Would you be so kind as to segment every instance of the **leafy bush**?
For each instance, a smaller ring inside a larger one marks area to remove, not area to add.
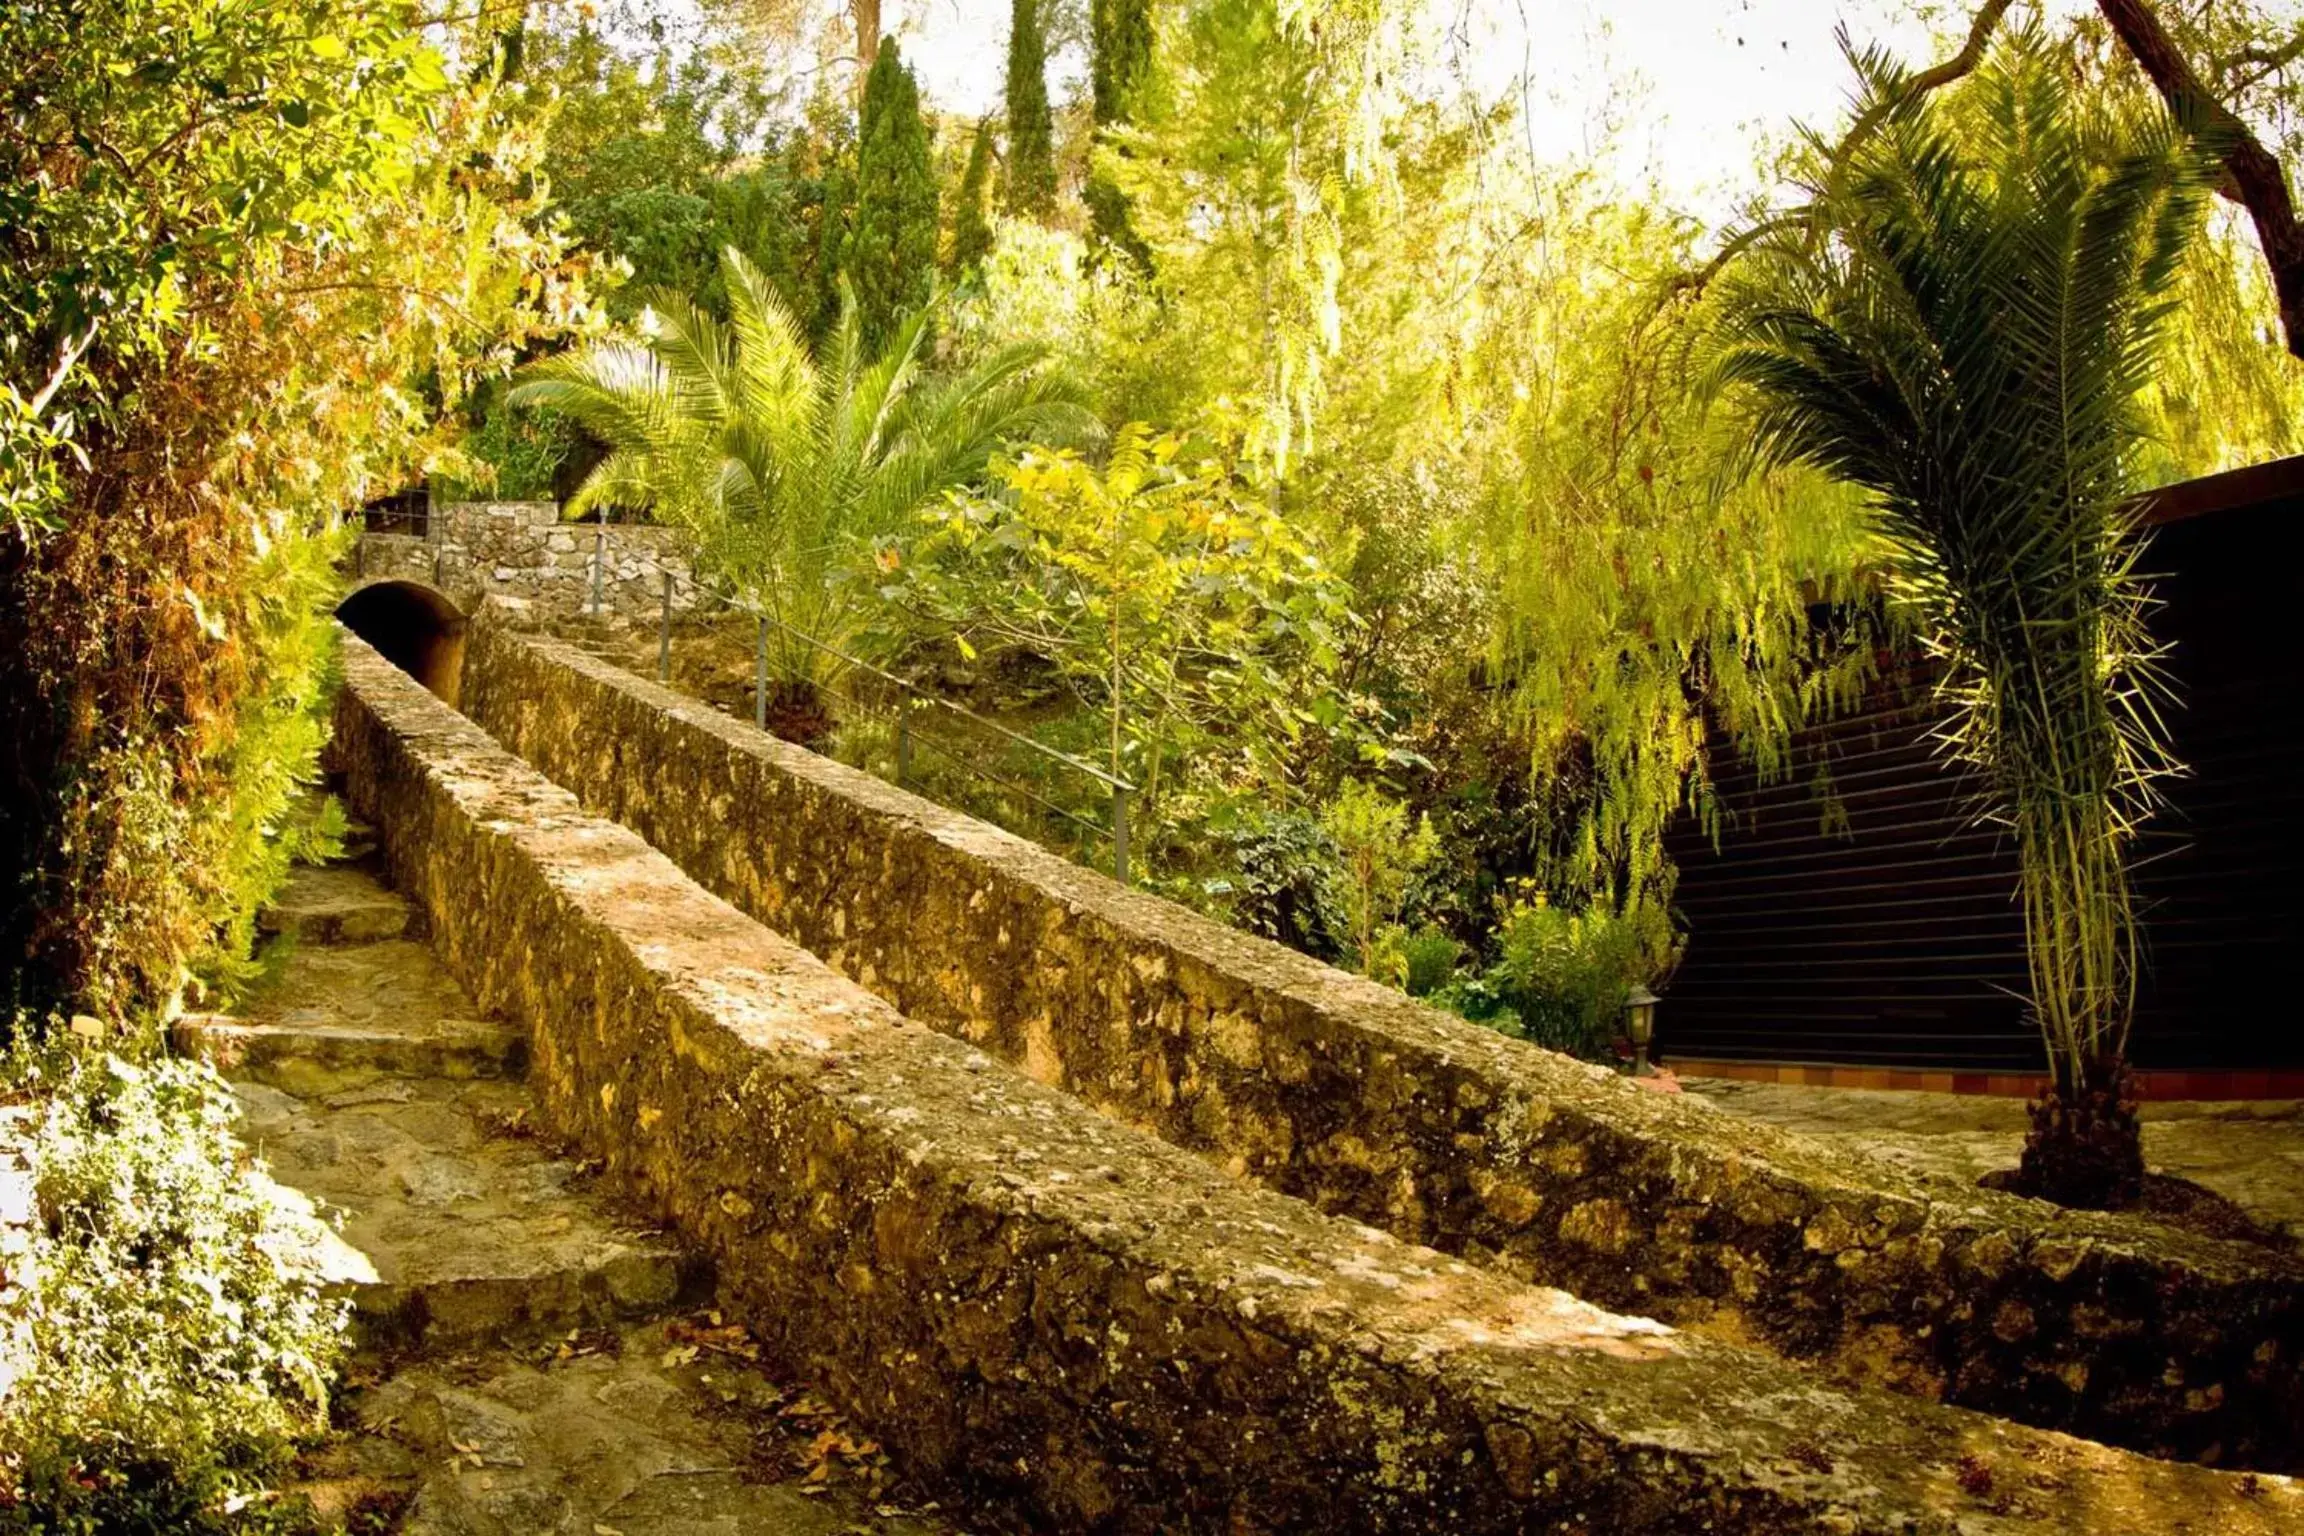
[[[1426,924],[1407,934],[1400,943],[1402,986],[1411,996],[1426,997],[1439,992],[1452,980],[1464,954],[1464,946],[1438,925]]]
[[[1325,733],[1352,723],[1335,685],[1339,646],[1353,624],[1349,591],[1310,541],[1256,491],[1230,442],[1215,434],[1162,433],[1132,422],[1120,428],[1101,470],[1073,451],[1030,450],[991,465],[998,493],[953,496],[927,514],[927,532],[906,549],[886,548],[887,594],[923,624],[943,625],[964,654],[1023,652],[1042,659],[1084,710],[1103,715],[1109,726],[1099,765],[1137,785],[1133,807],[1148,868],[1188,864],[1202,828],[1225,801],[1255,795],[1285,806],[1295,795],[1295,763],[1308,732]]]
[[[571,421],[554,411],[512,407],[499,390],[493,393],[477,426],[468,433],[451,459],[451,473],[441,477],[440,495],[444,501],[485,498],[509,501],[554,499],[558,475],[577,450],[581,435]]]
[[[262,1487],[300,1435],[322,1425],[345,1315],[308,1264],[325,1237],[317,1219],[251,1173],[231,1129],[237,1111],[223,1082],[207,1067],[175,1061],[139,1067],[107,1055],[18,1073],[18,1104],[0,1124],[24,1129],[32,1201],[17,1230],[0,1289],[0,1532],[261,1531],[293,1528],[297,1516],[272,1502]]]
[[[1314,816],[1294,811],[1271,812],[1249,804],[1228,804],[1209,820],[1204,830],[1214,869],[1189,875],[1161,886],[1164,893],[1245,930],[1323,959],[1336,957],[1320,914],[1320,889],[1337,871],[1337,850]]]
[[[85,4],[0,7],[0,43],[12,96],[39,108],[0,115],[0,179],[9,189],[0,254],[0,463],[12,503],[0,552],[0,771],[0,1006],[85,1009],[115,1020],[164,1008],[195,977],[228,962],[275,861],[274,831],[316,764],[342,511],[398,483],[439,442],[434,418],[536,337],[579,318],[587,289],[541,220],[529,138],[504,121],[493,43],[461,22],[412,29],[402,9],[332,0],[88,0]],[[51,141],[56,123],[72,124],[63,160]]]
[[[1542,892],[1514,899],[1503,912],[1497,935],[1500,955],[1488,974],[1480,998],[1510,1012],[1517,1027],[1508,1031],[1550,1048],[1585,1057],[1603,1056],[1614,1035],[1626,991],[1634,984],[1648,982],[1668,968],[1675,951],[1673,936],[1659,913],[1646,906],[1620,912],[1597,906],[1575,913],[1552,904]]]
[[[1323,911],[1339,943],[1353,956],[1364,974],[1394,982],[1405,980],[1406,960],[1398,920],[1412,881],[1437,856],[1438,839],[1427,816],[1411,816],[1408,807],[1363,781],[1347,781],[1320,815],[1320,827],[1338,851],[1337,866],[1322,883]]]

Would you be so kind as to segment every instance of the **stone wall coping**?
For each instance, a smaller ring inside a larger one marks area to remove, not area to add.
[[[333,756],[356,810],[377,824],[397,881],[427,914],[441,957],[478,998],[528,1027],[545,1111],[719,1260],[725,1291],[777,1354],[805,1365],[912,1465],[1066,1528],[1392,1531],[1833,1532],[2304,1531],[2304,1487],[2145,1458],[1903,1397],[1833,1390],[1778,1360],[1523,1285],[1241,1182],[923,1027],[707,893],[627,829],[601,820],[349,635]]]
[[[1936,1215],[2080,1241],[2105,1249],[2181,1260],[2206,1274],[2261,1276],[2268,1262],[2261,1248],[2110,1214],[2053,1208],[2012,1194],[1929,1177],[1721,1109],[1704,1098],[1642,1090],[1621,1073],[1506,1036],[1265,938],[1236,929],[1053,853],[1035,843],[766,732],[556,638],[496,630],[494,636],[521,645],[713,736],[730,748],[866,808],[901,832],[925,838],[1063,906],[1069,915],[1101,920],[1259,992],[1278,994],[1388,1048],[1421,1054],[1468,1073],[1513,1082],[1533,1097],[1598,1105],[1642,1135],[1684,1139],[1700,1150],[1846,1195],[1922,1205]],[[2304,1259],[2276,1265],[2304,1278]]]
[[[1124,1122],[1150,1129],[1226,1169],[1328,1209],[1600,1303],[1754,1339],[1871,1380],[2162,1453],[2282,1467],[2304,1449],[2304,1259],[2126,1217],[2071,1211],[1901,1169],[1510,1039],[1066,861],[1030,843],[765,733],[560,642],[486,628],[468,661],[465,701],[475,718],[602,813],[629,824],[704,882],[932,1027],[965,1037]]]

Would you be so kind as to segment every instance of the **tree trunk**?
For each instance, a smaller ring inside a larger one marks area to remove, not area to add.
[[[2145,1176],[2135,1078],[2124,1059],[2115,1056],[2086,1064],[2074,1083],[2050,1082],[2030,1104],[2031,1125],[2015,1177],[2005,1182],[2012,1191],[2080,1209],[2116,1209],[2136,1202]]]
[[[876,61],[878,44],[882,36],[880,0],[849,0],[849,10],[856,30],[858,68],[856,76],[856,88],[860,97],[864,82]]]
[[[2230,109],[2216,99],[2179,50],[2146,0],[2098,0],[2098,7],[2118,39],[2148,77],[2180,124],[2219,156],[2226,175],[2219,192],[2248,211],[2272,276],[2288,351],[2304,359],[2304,225],[2299,224],[2287,175],[2276,157]]]
[[[764,712],[766,729],[777,738],[816,750],[832,736],[837,724],[826,695],[814,682],[804,679],[787,679],[770,684]]]

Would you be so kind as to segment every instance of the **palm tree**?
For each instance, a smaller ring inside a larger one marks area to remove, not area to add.
[[[2026,925],[2031,1004],[2052,1066],[2014,1187],[2071,1204],[2114,1205],[2134,1199],[2143,1171],[2126,1050],[2137,959],[2127,852],[2161,775],[2173,770],[2160,724],[2133,505],[2139,392],[2151,381],[2178,261],[2197,227],[2207,184],[2201,160],[2172,126],[2083,121],[2057,61],[2031,31],[2008,40],[1981,71],[1952,92],[1923,96],[1880,54],[1857,59],[1877,129],[1821,179],[1801,216],[1760,227],[1716,294],[1710,371],[1747,406],[1760,461],[1814,465],[1865,490],[1886,548],[1892,599],[1905,603],[1942,667],[1941,692],[1956,707],[1947,742],[1980,770],[1987,811],[2013,832]]]
[[[701,563],[722,573],[768,615],[771,669],[778,715],[806,735],[822,733],[824,692],[840,665],[808,640],[846,650],[879,602],[864,570],[876,542],[904,530],[930,499],[976,478],[1002,442],[1079,430],[1090,422],[1071,383],[1046,368],[1043,350],[1007,348],[952,376],[932,375],[926,353],[934,302],[899,320],[884,351],[868,356],[856,304],[843,279],[840,317],[819,358],[812,357],[802,326],[751,262],[731,247],[720,255],[731,316],[726,324],[678,295],[656,295],[640,316],[641,340],[605,340],[526,369],[510,399],[566,413],[611,448],[567,504],[570,516],[610,505],[642,506],[697,535]]]

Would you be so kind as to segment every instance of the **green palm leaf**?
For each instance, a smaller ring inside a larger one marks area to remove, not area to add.
[[[1029,348],[1001,352],[949,378],[929,374],[927,342],[935,303],[903,319],[877,356],[867,351],[853,295],[843,289],[840,318],[817,356],[812,356],[801,324],[754,265],[732,248],[721,255],[730,314],[725,324],[675,294],[654,297],[642,316],[640,341],[610,340],[532,366],[511,393],[515,403],[550,406],[574,419],[611,449],[568,504],[572,514],[611,505],[644,507],[697,535],[701,558],[774,616],[837,648],[849,645],[870,616],[871,584],[850,580],[874,538],[903,530],[930,500],[981,475],[992,453],[1005,441],[1082,433],[1093,426],[1075,386],[1049,369],[1045,353]],[[830,679],[823,652],[782,636],[772,659],[785,686],[815,687]]]

